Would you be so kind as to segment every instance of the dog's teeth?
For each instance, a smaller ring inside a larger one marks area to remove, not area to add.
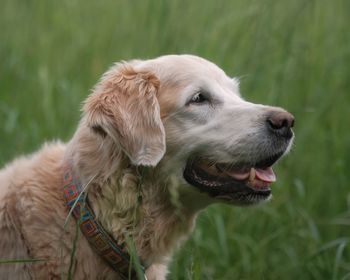
[[[254,168],[251,168],[249,176],[249,180],[250,182],[254,181],[256,173]]]

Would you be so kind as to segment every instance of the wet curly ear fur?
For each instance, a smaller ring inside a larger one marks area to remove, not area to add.
[[[105,137],[110,136],[115,142],[120,144],[123,150],[130,159],[132,163],[136,165],[155,166],[161,159],[165,152],[165,134],[163,124],[161,120],[159,104],[156,96],[159,88],[159,81],[152,73],[136,71],[128,63],[123,63],[114,66],[104,74],[92,93],[85,102],[83,109],[88,125],[93,132]]]

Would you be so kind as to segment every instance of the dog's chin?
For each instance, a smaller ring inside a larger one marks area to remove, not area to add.
[[[199,157],[189,159],[184,170],[183,175],[184,179],[192,186],[212,197],[214,201],[242,206],[246,206],[258,204],[267,201],[272,197],[270,185],[277,180],[271,166],[284,154],[282,153],[263,158],[254,164],[245,164],[243,163],[234,165],[226,163],[213,163],[212,161]]]

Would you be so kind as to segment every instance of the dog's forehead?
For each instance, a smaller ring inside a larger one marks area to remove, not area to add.
[[[155,59],[142,61],[138,66],[142,69],[147,69],[153,72],[157,76],[161,83],[179,86],[186,86],[190,84],[200,87],[210,84],[216,83],[234,90],[238,89],[238,84],[237,79],[233,79],[228,77],[223,70],[213,63],[209,61],[199,57],[191,55],[166,55]]]
[[[171,112],[180,108],[187,102],[190,96],[200,91],[207,92],[216,99],[227,104],[234,102],[240,102],[241,98],[239,92],[239,84],[238,79],[228,77],[223,70],[213,63],[202,58],[191,55],[169,55],[150,60],[138,61],[133,65],[136,70],[149,71],[156,75],[160,82],[161,89],[158,95],[158,99],[160,106],[162,117],[168,116]]]

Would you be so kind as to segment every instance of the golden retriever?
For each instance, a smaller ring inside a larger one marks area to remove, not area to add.
[[[36,153],[15,160],[0,171],[0,260],[25,260],[0,265],[0,279],[51,279],[71,277],[75,279],[118,279],[122,277],[99,256],[76,227],[76,220],[72,215],[63,195],[64,167],[68,165],[80,182],[96,220],[117,244],[134,244],[136,255],[146,270],[145,275],[149,279],[165,279],[172,252],[185,240],[194,227],[197,212],[212,203],[221,202],[234,205],[251,205],[268,200],[271,196],[270,185],[276,178],[271,166],[290,149],[293,138],[292,129],[295,120],[291,114],[280,108],[250,103],[240,97],[238,79],[228,77],[218,66],[204,59],[190,55],[169,55],[150,60],[135,60],[115,64],[104,74],[83,106],[83,115],[74,135],[68,143],[55,142],[46,144]]]

